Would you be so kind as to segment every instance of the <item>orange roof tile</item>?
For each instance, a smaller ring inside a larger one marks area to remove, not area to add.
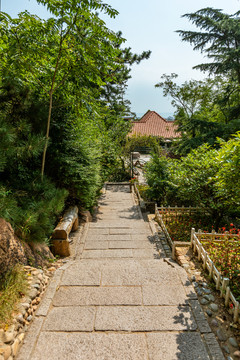
[[[177,130],[177,125],[173,122],[175,121],[168,121],[162,117],[157,113],[153,111],[148,110],[139,121],[137,121],[133,122],[133,126],[131,131],[128,135],[128,136],[137,135],[144,135],[161,137],[167,139],[179,138],[180,134]]]

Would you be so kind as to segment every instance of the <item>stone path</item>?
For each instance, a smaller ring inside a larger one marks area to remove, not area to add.
[[[76,257],[57,271],[44,297],[18,356],[17,360],[177,360],[224,360],[219,346],[207,323],[192,286],[187,278],[185,270],[167,258],[157,249],[149,226],[142,218],[127,187],[115,186],[107,190],[100,203],[100,209],[97,221],[89,224],[87,230],[78,243]]]

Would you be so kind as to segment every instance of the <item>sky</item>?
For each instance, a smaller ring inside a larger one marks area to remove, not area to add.
[[[186,13],[191,13],[206,7],[211,7],[223,10],[225,13],[232,14],[240,10],[240,0],[123,0],[104,0],[120,13],[114,20],[103,15],[104,20],[109,28],[115,31],[121,30],[126,41],[124,46],[131,47],[132,51],[136,53],[140,53],[145,50],[151,50],[152,52],[150,59],[144,60],[138,65],[134,65],[131,72],[132,77],[129,81],[126,96],[131,102],[131,110],[135,112],[139,115],[144,113],[148,110],[153,110],[166,117],[173,114],[174,110],[171,104],[171,99],[163,97],[161,89],[153,87],[159,82],[162,74],[177,73],[179,76],[177,82],[180,84],[187,80],[194,79],[200,80],[207,76],[198,70],[193,70],[192,67],[200,63],[207,61],[200,52],[193,51],[190,44],[182,42],[175,30],[189,30],[194,28],[189,21],[181,16]],[[18,13],[26,9],[30,12],[44,18],[48,17],[47,10],[41,6],[37,4],[36,0],[0,0],[1,4],[1,10],[8,13],[14,18]]]

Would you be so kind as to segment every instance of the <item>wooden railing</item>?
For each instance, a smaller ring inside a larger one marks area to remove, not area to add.
[[[164,222],[163,215],[166,216],[167,212],[171,217],[175,211],[175,214],[182,213],[187,214],[187,213],[191,214],[200,210],[199,208],[175,207],[158,207],[155,204],[155,216],[157,221],[161,227],[172,250],[172,256],[175,260],[175,250],[176,246],[193,246],[193,252],[198,254],[198,260],[203,262],[203,268],[209,272],[209,276],[214,281],[216,285],[216,289],[220,291],[220,296],[224,298],[225,306],[228,307],[231,301],[233,308],[233,319],[234,323],[238,322],[240,315],[240,307],[239,303],[234,296],[229,286],[230,279],[223,276],[218,270],[210,258],[201,241],[211,241],[218,242],[225,241],[226,237],[233,240],[228,240],[228,242],[233,243],[240,242],[233,239],[238,235],[234,234],[224,233],[225,234],[217,233],[214,231],[211,233],[206,233],[201,231],[195,232],[194,227],[191,232],[191,242],[179,242],[172,241]],[[204,211],[207,213],[207,209],[200,209]]]
[[[230,301],[233,305],[233,321],[238,322],[240,309],[239,302],[235,298],[229,286],[229,278],[222,276],[210,258],[201,241],[203,240],[216,241],[227,241],[225,240],[220,240],[222,236],[226,239],[226,237],[231,238],[236,238],[237,235],[231,234],[221,234],[213,232],[211,233],[206,233],[199,231],[196,233],[194,227],[191,232],[191,244],[193,248],[193,252],[198,254],[198,260],[203,262],[203,268],[208,271],[211,279],[213,279],[216,285],[216,289],[220,291],[220,295],[225,299],[225,306],[229,307]],[[232,243],[237,241],[231,240]]]

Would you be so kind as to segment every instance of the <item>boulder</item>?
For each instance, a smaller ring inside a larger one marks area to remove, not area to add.
[[[10,223],[6,222],[4,219],[0,218],[0,277],[9,270],[16,264],[19,263],[27,265],[28,261],[22,243],[14,233],[14,231]]]
[[[18,263],[25,265],[30,265],[36,267],[42,267],[48,264],[50,259],[55,259],[49,248],[45,243],[36,243],[32,242],[28,243],[21,241],[19,239],[15,234],[11,224],[0,218],[0,277],[2,276],[15,265]]]

